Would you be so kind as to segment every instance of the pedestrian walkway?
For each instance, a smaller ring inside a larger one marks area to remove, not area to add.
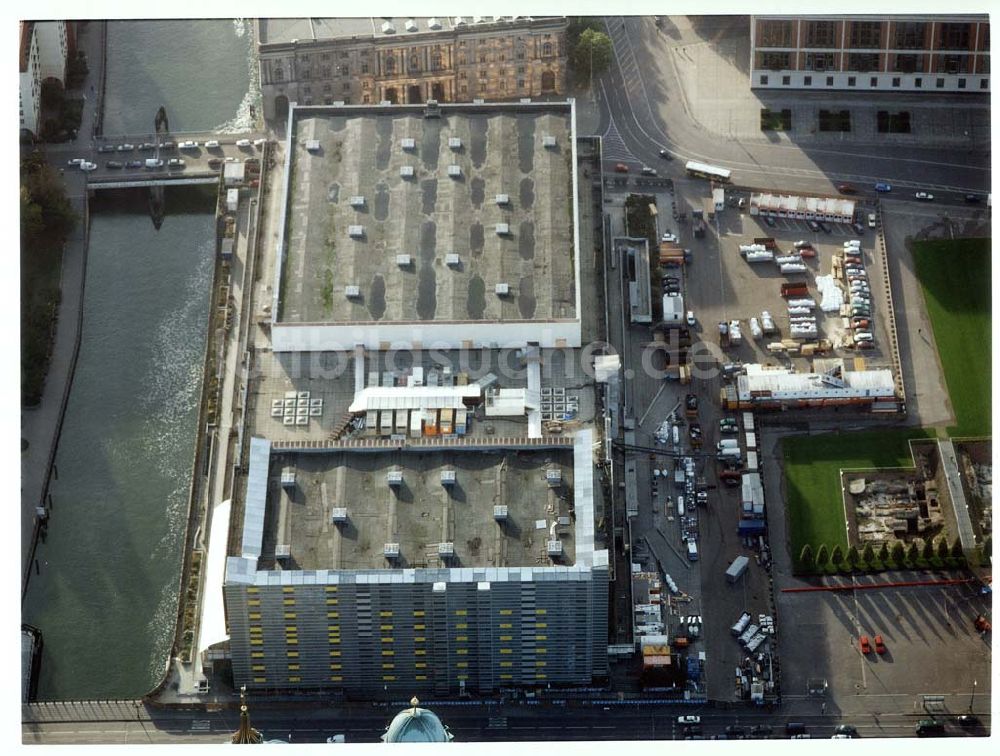
[[[963,550],[967,555],[975,551],[975,536],[962,483],[960,470],[958,466],[954,445],[952,439],[938,440],[939,455],[947,483],[954,513],[959,537]]]

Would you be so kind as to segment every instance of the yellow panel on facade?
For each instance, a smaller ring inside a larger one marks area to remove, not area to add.
[[[536,679],[543,679],[547,677],[548,676],[544,673],[536,673],[535,676]]]
[[[456,667],[459,668],[467,668],[468,666],[468,662],[462,661],[456,663]]]
[[[257,635],[262,634],[262,627],[258,626],[254,626],[249,628],[249,631],[251,635]]]
[[[415,662],[414,666],[419,669],[426,668],[426,665],[427,666],[425,662]]]
[[[328,619],[332,619],[339,618],[339,612],[337,611],[328,611],[327,613],[327,617]]]
[[[297,645],[299,639],[291,637],[287,637],[289,638],[286,638],[286,644],[289,645]]]
[[[248,606],[260,606],[260,599],[251,599],[247,602]]]
[[[505,673],[501,673],[500,675],[500,679],[509,680],[513,678],[513,675]]]
[[[251,668],[253,672],[261,672],[265,671],[265,665],[263,664],[253,664]]]
[[[388,630],[390,631],[394,629],[394,625],[390,624],[383,624],[381,625],[380,626],[380,630],[384,631]]]
[[[536,661],[535,664],[536,667],[542,667],[546,666],[546,662],[544,661]]]
[[[456,679],[460,681],[466,680],[468,679],[468,675],[458,675],[457,674]]]
[[[342,664],[338,662],[336,663],[332,663],[329,665],[331,670],[338,670],[342,669]]]
[[[534,650],[536,654],[545,654],[547,653],[547,649],[543,647],[539,648],[537,648]]]
[[[246,590],[247,594],[258,594],[260,590],[256,587],[248,587]]]
[[[512,627],[512,623],[500,623],[499,626],[500,629],[511,629]]]
[[[393,637],[383,637],[380,639],[382,643],[393,643],[394,641]]]
[[[547,640],[547,635],[544,634],[540,634],[535,636],[535,641],[542,640]]]
[[[337,605],[340,601],[336,598],[327,598],[326,601],[326,605]]]
[[[250,644],[253,645],[262,645],[264,641],[260,638],[251,638],[250,640]]]
[[[535,612],[536,614],[543,615],[547,613],[547,610],[543,608],[539,608],[541,609],[536,609]]]
[[[334,675],[330,677],[330,680],[334,682],[338,682],[342,681],[343,677],[340,675]]]
[[[283,605],[288,606],[294,606],[296,602],[296,600],[293,596],[288,598],[284,598],[283,601]]]
[[[287,667],[288,671],[298,671],[300,670],[300,666],[297,662],[293,664],[288,664]]]
[[[422,649],[415,649],[414,651],[414,655],[421,656],[426,655],[426,650]]]
[[[395,652],[391,650],[383,650],[381,653],[382,656],[394,656]]]
[[[425,630],[426,626],[425,624],[414,624],[413,629],[416,630],[421,630],[419,631]]]
[[[295,588],[290,586],[286,586],[282,588],[282,592],[287,594],[288,593],[295,593]]]
[[[468,649],[462,648],[460,649],[456,649],[456,654],[459,655],[467,655],[468,651]]]
[[[455,615],[458,616],[466,616],[467,614],[467,610],[463,609],[459,609],[455,611]]]
[[[467,642],[468,640],[468,636],[462,635],[460,636],[456,636],[455,640],[457,641],[455,642]]]
[[[500,609],[499,614],[503,616],[507,616],[512,615],[513,611],[512,609]]]
[[[501,661],[500,663],[500,667],[504,668],[508,668],[513,666],[513,662],[511,661]]]
[[[512,640],[512,635],[502,635],[498,637],[500,641],[508,641]]]
[[[547,627],[547,623],[545,622],[536,622],[535,624],[536,628],[545,628]]]
[[[285,612],[284,615],[284,619],[287,620],[293,620],[297,618],[297,613],[295,612]]]
[[[460,630],[469,628],[468,627],[468,623],[456,623],[455,628]]]
[[[390,662],[391,663],[383,663],[382,666],[383,669],[393,669],[395,668],[395,664]]]
[[[299,651],[295,650],[288,650],[290,651],[286,651],[286,658],[298,658],[299,656]]]
[[[425,642],[425,636],[415,636],[414,638],[414,642]]]
[[[416,617],[424,617],[425,615],[425,611],[421,610],[414,610],[413,612],[413,616]]]
[[[264,652],[262,651],[252,651],[251,654],[251,658],[263,658],[264,656]]]
[[[340,643],[342,639],[338,636],[329,636],[328,638],[328,642],[335,645]]]
[[[328,626],[328,631],[332,632],[333,631],[339,631],[339,624],[331,624],[329,625]]]
[[[415,680],[419,681],[423,681],[427,680],[427,676],[426,675],[418,674],[419,675],[415,675]]]
[[[396,680],[396,676],[394,675],[383,675],[382,677],[383,681],[394,681]]]
[[[267,680],[266,677],[255,677],[253,678],[255,683],[266,683]]]
[[[338,587],[336,586],[326,586],[325,588],[325,592],[330,593],[334,593],[338,591]]]
[[[249,620],[253,621],[254,620],[260,620],[261,618],[261,613],[259,612],[250,612],[248,615]]]
[[[329,656],[334,657],[340,657],[341,655],[341,651],[339,650],[330,650],[329,652]]]
[[[501,648],[499,650],[501,654],[511,654],[512,652],[513,651],[509,648]]]
[[[380,611],[379,614],[380,617],[392,617],[394,613],[390,610],[386,610],[388,611]]]

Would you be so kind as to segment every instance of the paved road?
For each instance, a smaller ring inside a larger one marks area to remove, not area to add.
[[[735,184],[830,193],[833,182],[854,182],[859,188],[870,187],[877,181],[889,181],[897,191],[929,188],[940,202],[961,202],[966,191],[987,192],[989,185],[988,151],[906,144],[859,144],[846,140],[837,144],[782,141],[778,143],[718,138],[694,118],[686,104],[687,95],[675,70],[671,68],[667,42],[657,36],[650,17],[611,17],[606,19],[614,47],[614,65],[597,83],[600,124],[598,132],[605,136],[608,163],[623,161],[636,170],[641,163],[679,174],[684,160],[693,159],[732,168]],[[658,156],[659,149],[667,149],[677,160],[672,164]],[[797,96],[823,103],[822,97],[803,92]],[[873,190],[864,189],[861,196],[873,195]]]

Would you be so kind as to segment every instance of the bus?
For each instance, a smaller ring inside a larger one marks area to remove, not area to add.
[[[731,172],[730,170],[694,161],[687,161],[685,168],[689,175],[727,183],[731,180]]]

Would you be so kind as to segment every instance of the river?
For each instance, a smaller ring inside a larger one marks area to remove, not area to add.
[[[47,536],[36,552],[40,570],[30,578],[22,619],[40,628],[45,639],[37,693],[40,700],[134,697],[149,691],[163,675],[173,635],[187,501],[191,477],[214,250],[214,191],[194,188],[167,191],[165,220],[158,232],[150,221],[144,189],[103,194],[93,201],[81,348],[56,460],[58,476],[50,485],[53,505]],[[157,107],[165,106],[172,131],[235,130],[249,126],[255,76],[250,22],[228,21],[111,22],[108,32],[105,134],[150,132]]]

